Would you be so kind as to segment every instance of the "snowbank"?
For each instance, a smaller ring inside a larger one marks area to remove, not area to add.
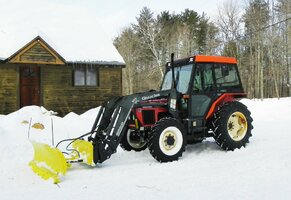
[[[78,136],[90,130],[99,108],[92,109],[81,115],[71,113],[63,118],[54,116],[52,112],[38,107],[26,107],[6,116],[0,115],[0,164],[0,177],[1,199],[68,199],[159,199],[287,199],[291,198],[290,186],[291,182],[291,148],[289,143],[291,130],[291,98],[281,98],[283,99],[247,100],[241,100],[252,112],[254,129],[253,134],[247,147],[233,152],[222,151],[211,138],[200,144],[186,146],[186,151],[181,159],[175,162],[160,164],[153,159],[147,150],[139,153],[135,152],[125,152],[120,149],[106,162],[96,167],[90,167],[79,164],[74,165],[63,178],[61,184],[55,185],[48,181],[44,181],[32,172],[28,165],[33,156],[32,148],[28,140],[29,122],[43,124],[44,129],[30,128],[29,137],[31,139],[52,144],[52,120],[55,139],[54,143],[62,139]]]

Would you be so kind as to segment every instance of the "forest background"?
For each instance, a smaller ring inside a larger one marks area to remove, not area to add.
[[[237,58],[241,77],[245,91],[248,93],[248,98],[271,98],[275,97],[279,98],[291,95],[290,75],[291,67],[291,0],[246,0],[243,7],[239,6],[236,0],[227,0],[218,6],[216,15],[210,19],[205,12],[200,15],[195,11],[189,8],[180,13],[171,13],[167,10],[160,13],[153,13],[149,8],[144,7],[136,18],[136,22],[127,27],[124,27],[120,34],[114,39],[114,44],[126,63],[126,67],[123,72],[123,94],[129,94],[154,89],[159,89],[160,84],[165,71],[165,63],[169,61],[171,53],[175,53],[175,58],[179,58],[188,57],[195,54],[232,56]]]

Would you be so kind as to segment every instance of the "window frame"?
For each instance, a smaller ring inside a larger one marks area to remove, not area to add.
[[[195,63],[186,61],[188,62],[183,62],[175,64],[174,67],[174,75],[177,82],[176,81],[176,85],[177,83],[176,88],[178,92],[178,88],[179,80],[177,76],[178,68],[186,67],[191,65],[191,70],[188,84],[187,89],[183,94],[185,94],[189,93],[191,84],[192,77],[192,73],[193,73],[195,67]],[[160,88],[161,91],[171,90],[173,87],[172,75],[172,71],[171,66],[168,65],[166,68]],[[170,88],[164,89],[163,90],[164,83],[165,85],[165,80],[169,71],[170,73],[171,82],[170,85],[171,85]]]
[[[216,63],[213,67],[214,79],[216,86],[218,92],[230,92],[230,90],[237,88],[241,89],[242,90],[243,90],[241,81],[239,71],[238,73],[238,68],[236,64],[222,63]],[[237,81],[237,85],[223,85],[221,82],[220,84],[219,82],[220,86],[218,85],[217,80],[217,74],[215,72],[216,67],[219,66],[220,69],[222,65],[227,65],[227,67],[231,66],[233,67],[235,72],[236,72]]]
[[[87,66],[82,65],[78,66],[75,66],[73,69],[72,75],[72,79],[73,87],[98,87],[100,86],[99,77],[100,79],[99,72],[99,68],[94,66]],[[87,77],[89,67],[93,68],[95,69],[96,83],[95,85],[88,85],[87,80],[88,80]],[[81,71],[80,68],[82,69],[82,72],[84,72],[84,84],[80,85],[76,85],[76,71],[79,70]]]

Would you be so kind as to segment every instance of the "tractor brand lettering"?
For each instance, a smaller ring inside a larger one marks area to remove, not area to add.
[[[148,100],[154,98],[162,96],[159,94],[152,94],[154,95],[146,96],[142,97],[142,100]]]

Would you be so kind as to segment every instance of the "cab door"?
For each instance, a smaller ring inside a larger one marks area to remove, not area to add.
[[[213,64],[211,63],[197,63],[194,72],[193,80],[192,85],[189,115],[192,122],[192,126],[194,129],[203,127],[205,124],[204,120],[207,113],[211,104],[212,100],[216,98],[216,89],[214,79],[213,68]]]

